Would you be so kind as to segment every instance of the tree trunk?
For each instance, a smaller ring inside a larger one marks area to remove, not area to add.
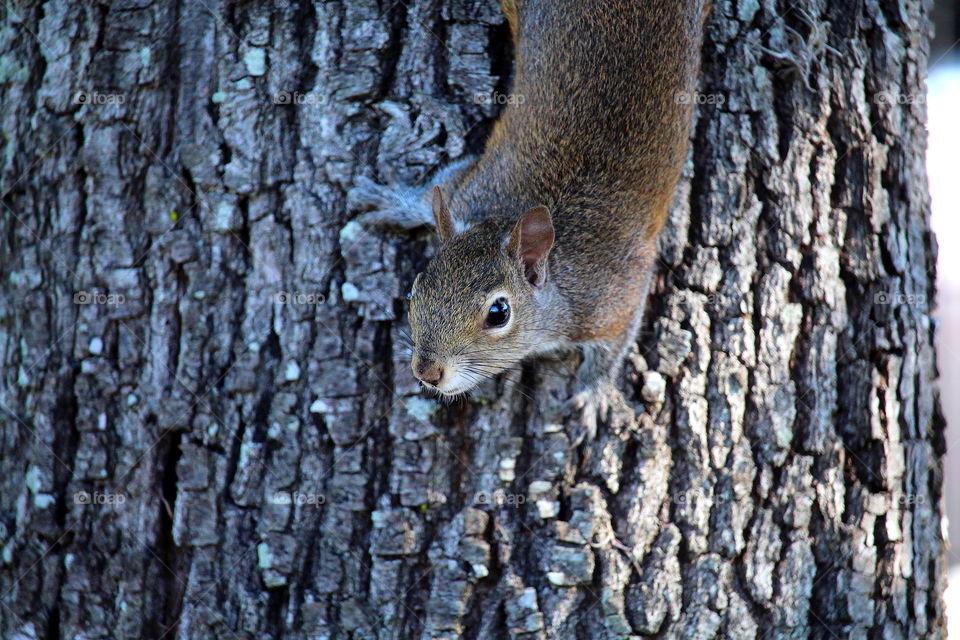
[[[509,34],[495,0],[234,1],[89,3],[55,0],[6,4],[0,39],[0,91],[3,103],[0,344],[3,358],[0,431],[0,637],[7,638],[730,638],[944,638],[941,458],[944,450],[930,318],[936,245],[928,226],[923,89],[930,30],[925,1],[716,1],[708,25],[700,92],[698,114],[688,166],[662,243],[660,270],[641,337],[619,385],[624,394],[594,441],[571,450],[561,414],[576,358],[536,362],[450,407],[418,394],[404,353],[403,294],[431,251],[430,235],[384,236],[357,225],[349,190],[360,175],[385,183],[429,183],[432,170],[481,147],[510,84]]]

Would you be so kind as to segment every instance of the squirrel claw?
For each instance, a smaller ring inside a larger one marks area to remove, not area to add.
[[[598,422],[604,422],[609,408],[606,396],[601,389],[585,389],[576,393],[564,406],[564,414],[570,417],[574,422],[571,437],[571,447],[576,447],[586,440],[593,440],[596,436]]]

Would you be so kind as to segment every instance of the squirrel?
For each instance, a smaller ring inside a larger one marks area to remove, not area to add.
[[[580,347],[583,354],[570,407],[583,410],[588,431],[594,433],[601,386],[614,380],[639,328],[656,256],[656,236],[665,222],[687,151],[700,58],[703,24],[708,8],[704,0],[502,0],[501,4],[510,26],[516,56],[512,94],[524,98],[507,102],[481,154],[441,173],[433,190],[380,188],[367,178],[358,179],[352,198],[375,206],[361,221],[407,228],[433,224],[442,243],[436,256],[416,278],[408,296],[413,372],[425,387],[448,397],[468,392],[480,382],[537,355]]]

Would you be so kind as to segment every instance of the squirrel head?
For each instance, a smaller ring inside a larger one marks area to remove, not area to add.
[[[439,253],[415,279],[409,297],[409,318],[413,343],[412,370],[426,387],[447,395],[463,394],[481,382],[517,364],[536,347],[551,339],[554,334],[542,312],[544,305],[555,296],[548,274],[547,262],[554,239],[554,227],[547,207],[537,206],[518,216],[512,227],[497,219],[488,219],[458,234],[439,188],[434,188],[433,212],[441,244]]]

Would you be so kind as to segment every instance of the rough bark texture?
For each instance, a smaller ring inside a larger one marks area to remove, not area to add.
[[[508,32],[494,0],[90,2],[4,2],[0,47],[2,112],[0,297],[0,638],[731,638],[943,638],[941,497],[942,421],[938,412],[930,315],[935,244],[927,225],[923,89],[929,34],[926,3],[910,0],[717,0],[709,24],[691,158],[662,246],[660,273],[643,332],[621,382],[625,397],[593,443],[570,451],[559,407],[567,396],[572,362],[540,362],[452,407],[419,396],[403,353],[403,293],[431,250],[429,236],[388,237],[359,228],[347,193],[361,174],[385,183],[419,183],[451,159],[479,150],[510,80]]]

